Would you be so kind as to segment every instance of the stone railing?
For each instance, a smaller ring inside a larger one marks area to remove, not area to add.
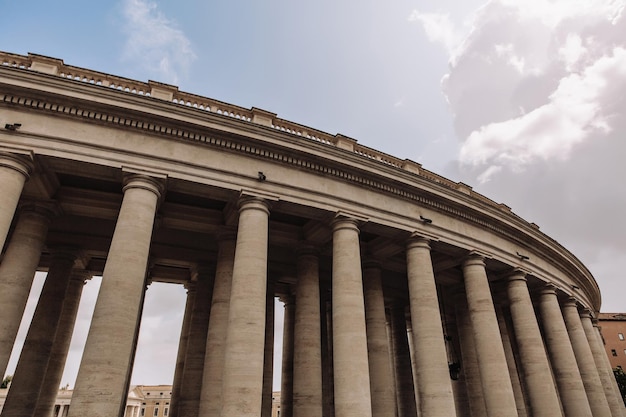
[[[172,102],[176,104],[261,125],[302,138],[333,146],[353,152],[365,158],[418,175],[428,180],[472,197],[488,205],[510,213],[510,208],[473,191],[471,187],[462,183],[457,183],[423,168],[420,164],[408,159],[400,159],[366,146],[358,144],[356,140],[339,134],[333,135],[286,120],[278,118],[276,114],[257,108],[248,109],[197,95],[179,91],[177,86],[152,81],[142,82],[65,64],[63,60],[30,53],[26,56],[0,51],[0,65],[58,76],[70,80],[77,81]]]

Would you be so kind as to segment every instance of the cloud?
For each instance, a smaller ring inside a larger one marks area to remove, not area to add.
[[[181,77],[187,73],[188,69],[196,57],[189,40],[181,30],[176,28],[174,23],[166,18],[154,2],[147,0],[123,0],[124,31],[129,35],[124,48],[123,59],[137,66],[160,81],[178,84]]]
[[[462,38],[462,34],[453,23],[450,18],[449,14],[437,13],[423,13],[417,10],[413,10],[408,19],[410,22],[419,22],[423,27],[427,38],[432,42],[440,43],[449,53],[452,53],[459,43]]]
[[[455,176],[491,198],[506,203],[519,215],[542,226],[542,230],[568,248],[588,266],[600,284],[607,309],[623,311],[623,302],[617,294],[623,294],[619,262],[613,261],[611,254],[626,253],[626,223],[620,218],[626,209],[626,198],[621,182],[626,176],[626,166],[621,159],[626,155],[626,142],[623,137],[626,125],[626,0],[490,0],[471,15],[471,23],[465,26],[445,27],[446,33],[462,33],[461,29],[470,27],[454,46],[444,45],[449,54],[449,70],[442,80],[442,89],[453,114],[455,132],[460,141]],[[443,45],[435,36],[427,35],[430,40]]]

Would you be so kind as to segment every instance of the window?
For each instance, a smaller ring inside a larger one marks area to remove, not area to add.
[[[141,409],[141,413],[140,413],[142,417],[145,416],[145,407],[142,407]]]
[[[158,416],[158,411],[159,411],[158,407],[155,407],[153,416],[156,417]]]
[[[625,339],[625,337],[623,333],[618,333],[618,337],[620,341],[624,341]]]
[[[617,353],[615,349],[611,349],[611,352],[612,356],[617,356]]]
[[[166,407],[164,410],[164,416],[165,416],[167,417],[168,415],[169,408]]]

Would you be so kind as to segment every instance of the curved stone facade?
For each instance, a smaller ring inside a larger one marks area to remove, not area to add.
[[[328,134],[281,119],[263,109],[247,109],[179,91],[176,87],[153,82],[145,83],[65,65],[61,60],[35,55],[0,54],[0,245],[5,244],[0,272],[0,303],[6,308],[0,329],[0,366],[6,366],[35,270],[49,271],[39,304],[20,360],[2,416],[34,416],[46,392],[56,391],[60,370],[51,364],[64,361],[80,286],[88,275],[104,275],[70,408],[69,417],[123,415],[145,287],[152,281],[179,283],[189,288],[170,416],[267,416],[271,410],[271,369],[273,297],[285,300],[285,337],[281,400],[281,417],[454,416],[622,416],[623,406],[606,377],[607,361],[594,355],[600,338],[582,327],[600,308],[600,291],[589,271],[574,255],[505,206],[419,166],[361,145],[349,137]]]

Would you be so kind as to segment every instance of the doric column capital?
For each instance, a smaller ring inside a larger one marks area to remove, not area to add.
[[[297,256],[299,257],[308,256],[318,257],[320,252],[320,249],[315,245],[311,244],[307,242],[303,242],[299,243],[295,251]]]
[[[526,272],[520,269],[516,268],[511,271],[505,275],[505,280],[509,283],[516,281],[522,281],[526,282],[527,280],[526,276],[527,276]]]
[[[463,261],[462,265],[464,266],[462,267],[473,266],[480,266],[484,267],[486,266],[485,261],[485,257],[482,255],[478,253],[472,252],[471,251]]]
[[[270,212],[270,202],[264,198],[253,196],[243,195],[238,202],[238,208],[239,214],[246,210],[257,210],[262,211],[269,216]]]
[[[143,174],[128,173],[124,175],[123,190],[125,192],[130,189],[135,188],[144,189],[153,192],[159,200],[163,196],[165,189],[164,179],[162,179]]]
[[[360,222],[358,219],[341,215],[338,215],[332,220],[331,225],[333,232],[340,230],[346,229],[356,231],[357,233],[361,233],[358,226]]]
[[[15,170],[21,174],[27,179],[29,178],[31,174],[34,170],[34,166],[32,153],[24,154],[18,154],[4,151],[0,151],[0,167],[3,167]]]
[[[18,208],[20,214],[27,213],[33,213],[38,214],[44,217],[49,221],[54,218],[59,216],[62,214],[62,210],[59,204],[55,201],[49,201],[33,200],[27,199],[20,202]]]
[[[431,247],[430,245],[431,239],[425,237],[417,233],[413,233],[409,238],[406,243],[408,249],[419,248],[426,249],[430,251]]]
[[[372,270],[370,269],[381,270],[382,268],[382,264],[379,260],[373,259],[368,259],[364,261],[363,261],[362,265],[364,270]]]
[[[577,309],[578,307],[578,303],[575,297],[568,297],[563,303],[563,307],[572,307]]]
[[[556,296],[557,294],[557,288],[554,284],[550,283],[546,283],[544,287],[540,290],[540,294],[543,296],[544,295],[552,295]]]
[[[592,310],[588,308],[582,308],[579,313],[579,314],[582,319],[588,319],[593,320],[594,318],[594,316]]]

